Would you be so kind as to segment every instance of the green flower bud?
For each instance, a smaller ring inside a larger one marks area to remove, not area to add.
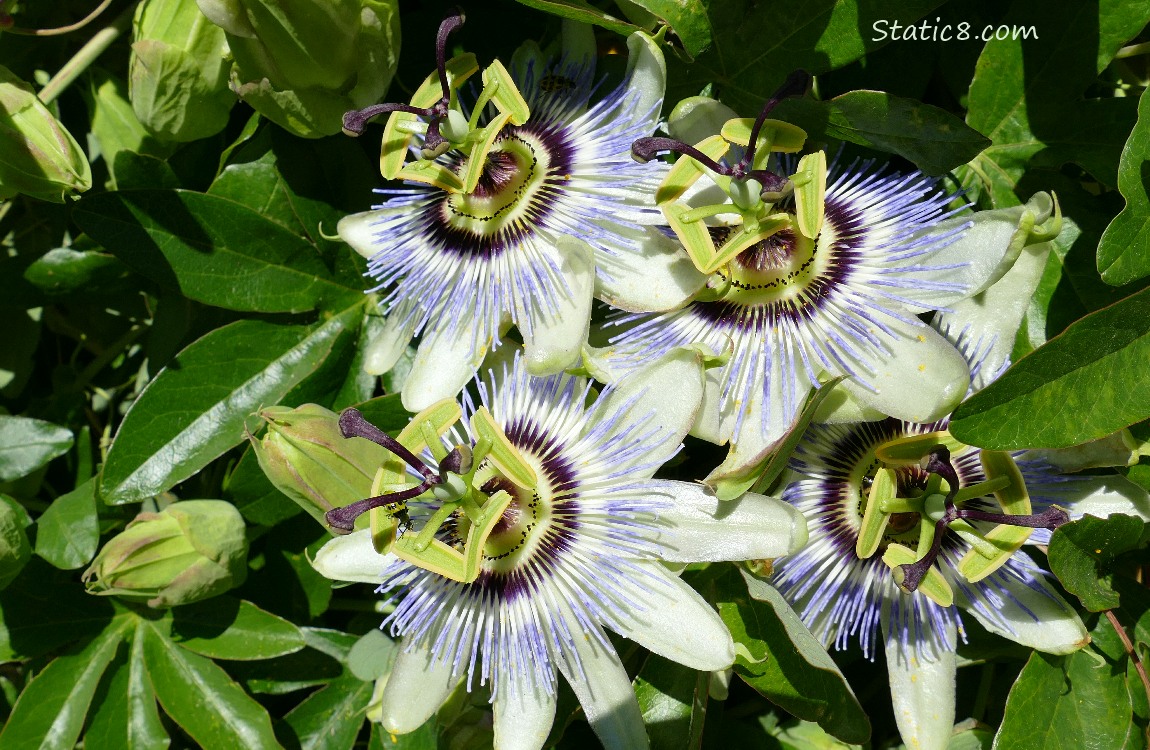
[[[0,199],[8,199],[20,193],[51,202],[63,203],[68,194],[86,191],[92,184],[90,166],[81,147],[37,97],[33,88],[0,65]]]
[[[185,142],[213,135],[225,127],[235,96],[228,86],[231,63],[228,57],[228,47],[223,30],[208,20],[194,5],[183,0],[146,0],[137,7],[134,23],[129,85],[130,98],[138,120],[155,136],[164,140]]]
[[[6,588],[25,566],[31,555],[31,547],[25,529],[25,516],[12,500],[0,496],[0,589]]]
[[[341,132],[343,112],[372,105],[382,98],[394,74],[398,58],[400,28],[396,0],[196,0],[201,12],[224,30],[235,61],[231,83],[237,94],[263,115],[292,132],[305,137],[319,137]]]
[[[221,594],[242,583],[247,573],[247,543],[243,520],[237,509],[228,502],[217,500],[189,500],[172,504],[159,513],[141,513],[119,534],[106,543],[82,577],[90,593],[147,600],[147,605],[154,608],[165,608],[202,600]]]
[[[259,412],[267,423],[267,430],[262,439],[251,438],[258,461],[267,476],[278,489],[302,507],[326,528],[325,513],[333,508],[351,504],[371,495],[372,482],[379,468],[391,455],[385,448],[367,440],[344,438],[340,431],[337,414],[316,404],[307,404],[297,408],[271,407]]]

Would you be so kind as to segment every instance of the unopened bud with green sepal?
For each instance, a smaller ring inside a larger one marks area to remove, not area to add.
[[[92,182],[90,166],[83,150],[72,136],[39,99],[31,86],[0,65],[0,201],[21,194],[52,202],[63,203],[67,197],[90,189]]]
[[[392,455],[384,448],[367,440],[347,440],[340,431],[338,414],[312,403],[295,408],[277,406],[262,410],[260,414],[267,424],[267,430],[261,439],[251,438],[259,464],[271,482],[284,494],[303,508],[321,524],[327,525],[324,516],[327,511],[359,501],[371,494],[372,484],[377,472]]]
[[[165,608],[200,601],[223,593],[243,583],[246,577],[248,545],[242,516],[232,504],[220,500],[190,500],[174,503],[158,513],[141,513],[120,533],[107,542],[82,576],[89,593],[144,600],[150,608]]]
[[[229,86],[231,62],[224,31],[205,17],[194,4],[181,0],[146,0],[137,7],[134,20],[129,89],[133,110],[146,129],[161,140],[186,142],[214,135],[225,127],[236,96]]]
[[[359,109],[378,102],[386,92],[397,66],[400,34],[397,0],[196,0],[201,12],[224,30],[234,61],[231,84],[235,92],[266,118],[302,137],[319,137],[341,132],[344,111]]]

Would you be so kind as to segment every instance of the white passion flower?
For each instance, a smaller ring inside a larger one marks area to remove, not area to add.
[[[660,114],[666,78],[665,62],[656,43],[642,32],[630,36],[628,68],[623,84],[601,96],[595,81],[594,41],[589,27],[565,23],[562,56],[550,60],[531,42],[515,54],[510,72],[497,60],[482,73],[483,89],[466,111],[456,90],[478,69],[473,54],[445,60],[446,37],[464,21],[460,14],[445,19],[438,36],[438,69],[416,94],[411,105],[383,104],[345,116],[345,131],[357,134],[371,117],[390,112],[381,161],[385,177],[407,180],[412,187],[382,191],[389,199],[373,210],[343,218],[338,235],[365,257],[386,311],[386,324],[367,350],[364,366],[375,374],[391,368],[414,335],[422,336],[401,396],[405,407],[415,412],[442,398],[455,396],[512,324],[523,339],[526,367],[534,374],[551,374],[575,364],[585,341],[593,295],[629,310],[666,310],[681,304],[705,282],[667,236],[649,226],[662,220],[650,197],[660,177],[630,160],[631,141],[652,132]]]
[[[1018,549],[1025,543],[1047,544],[1052,528],[1064,519],[1124,513],[1150,519],[1150,495],[1119,476],[1073,476],[1060,473],[1058,451],[1012,455],[983,451],[958,443],[946,433],[947,419],[925,425],[890,418],[880,421],[812,426],[790,462],[796,476],[783,495],[807,516],[810,529],[810,545],[776,564],[771,582],[790,601],[809,628],[824,644],[842,649],[857,641],[870,658],[881,647],[885,652],[897,725],[907,746],[930,750],[948,747],[954,722],[956,646],[963,633],[962,610],[992,632],[1046,653],[1066,653],[1082,646],[1089,638],[1076,613],[1046,581],[1047,574]],[[984,293],[959,303],[933,321],[968,357],[976,387],[984,387],[1008,366],[1010,347],[1041,274],[1050,242],[1027,246],[1014,268]]]
[[[1045,238],[1037,228],[1053,211],[1051,196],[1041,192],[1027,206],[975,213],[950,207],[954,201],[934,180],[918,173],[898,174],[867,161],[808,170],[803,161],[790,183],[814,184],[814,190],[788,186],[788,179],[759,164],[765,149],[787,152],[801,147],[804,134],[764,116],[786,90],[772,99],[750,132],[772,134],[758,138],[758,151],[741,147],[750,121],[733,119],[735,113],[714,100],[687,100],[672,115],[667,127],[675,138],[650,138],[635,145],[637,159],[649,158],[656,152],[675,151],[698,173],[689,189],[663,184],[664,195],[681,196],[675,205],[660,202],[683,243],[708,241],[719,249],[719,266],[692,302],[678,310],[654,315],[622,314],[610,321],[622,330],[601,353],[600,366],[608,375],[624,371],[675,347],[704,346],[727,360],[709,371],[705,404],[692,434],[718,444],[732,443],[731,454],[710,480],[753,467],[794,424],[810,392],[836,376],[847,376],[831,398],[836,420],[877,418],[886,415],[914,422],[931,422],[949,413],[965,394],[969,383],[968,365],[952,344],[916,317],[923,312],[945,308],[984,290],[1008,269],[1026,244]],[[719,131],[741,160],[711,158]],[[705,137],[696,148],[682,142]],[[748,219],[759,232],[748,232]]]
[[[704,385],[700,354],[680,349],[605,389],[591,404],[589,382],[569,375],[531,377],[518,359],[502,376],[481,383],[479,404],[445,402],[417,416],[395,441],[345,412],[345,434],[373,438],[405,459],[408,484],[385,480],[392,492],[328,514],[329,525],[352,533],[333,539],[318,552],[314,565],[327,578],[376,583],[395,605],[385,624],[404,641],[382,697],[383,725],[393,734],[416,730],[460,683],[489,686],[494,707],[495,745],[502,748],[541,748],[554,720],[558,674],[570,684],[595,732],[607,748],[644,748],[648,742],[630,681],[606,633],[616,632],[667,658],[699,670],[726,669],[736,658],[732,639],[714,609],[663,563],[763,559],[791,553],[806,541],[805,520],[790,505],[753,493],[723,504],[698,485],[651,478],[676,451],[696,416]],[[355,516],[367,510],[402,520],[353,531]],[[452,407],[469,418],[448,429],[440,416]]]

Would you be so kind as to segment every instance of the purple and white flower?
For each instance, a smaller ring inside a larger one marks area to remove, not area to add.
[[[641,716],[629,679],[606,634],[616,632],[669,659],[703,671],[728,668],[735,658],[733,640],[714,609],[663,563],[759,559],[791,553],[806,541],[805,521],[797,511],[777,499],[751,494],[723,504],[698,485],[652,478],[657,469],[677,451],[697,413],[704,383],[699,354],[681,349],[606,389],[588,407],[589,382],[567,375],[534,378],[517,362],[499,381],[487,380],[479,399],[538,478],[532,489],[489,478],[483,490],[508,489],[514,497],[485,544],[479,576],[465,584],[374,550],[369,529],[331,540],[318,554],[314,566],[331,579],[373,582],[396,603],[385,624],[404,639],[402,649],[382,696],[383,725],[397,734],[417,729],[461,682],[491,688],[496,747],[541,748],[554,719],[558,674],[571,685],[596,733],[608,748],[644,748],[648,746]],[[414,532],[435,506],[434,495],[408,502]],[[472,445],[476,438],[458,428],[444,444]],[[673,409],[664,409],[670,392],[675,394]],[[465,413],[479,407],[464,400]]]

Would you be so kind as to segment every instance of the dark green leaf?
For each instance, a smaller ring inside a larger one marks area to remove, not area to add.
[[[71,750],[79,737],[91,702],[104,672],[115,656],[131,623],[126,620],[117,620],[81,650],[59,657],[51,662],[23,691],[0,735],[0,746],[8,748],[33,748]]]
[[[1116,750],[1133,750],[1144,746],[1140,731],[1132,720],[1131,698],[1126,683],[1124,671],[1108,661],[1099,664],[1099,658],[1082,650],[1066,656],[1057,656],[1034,652],[1012,687],[1007,700],[1005,716],[995,739],[994,747],[1000,750],[1061,750],[1065,748],[1104,748]],[[1098,627],[1110,627],[1107,622]]]
[[[371,399],[356,406],[369,422],[386,432],[394,434],[406,427],[413,415],[401,406],[399,393]]]
[[[305,643],[303,634],[296,626],[249,603],[229,596],[222,596],[197,604],[176,608],[173,612],[171,635],[173,641],[190,650],[213,659],[244,660],[268,659],[296,652],[303,648]]]
[[[37,419],[0,414],[0,482],[12,481],[35,471],[69,450],[73,442],[72,432],[64,427]]]
[[[24,275],[27,280],[45,292],[56,295],[70,294],[113,285],[126,277],[130,272],[124,264],[112,255],[94,251],[83,252],[70,248],[57,248],[50,251],[30,265]]]
[[[319,307],[336,308],[351,304],[361,296],[361,288],[349,288],[334,281],[313,245],[249,208],[216,196],[180,190],[140,190],[88,195],[76,207],[73,218],[94,239],[136,271],[168,289],[179,289],[187,298],[233,310],[268,312],[301,312]]]
[[[650,655],[634,682],[635,692],[651,744],[652,750],[690,750],[701,746],[708,696],[710,673],[699,672],[657,655]]]
[[[160,721],[154,690],[146,670],[143,651],[144,637],[141,630],[149,626],[137,618],[131,645],[126,658],[117,658],[102,695],[98,697],[88,729],[85,733],[85,746],[91,748],[114,748],[126,750],[159,750],[169,746],[170,740]]]
[[[913,100],[876,91],[853,91],[826,101],[792,99],[784,101],[771,116],[803,127],[813,141],[829,139],[854,143],[901,156],[912,162],[926,174],[941,175],[971,160],[990,144],[989,140],[945,110]]]
[[[317,628],[301,628],[308,647],[291,655],[269,660],[229,664],[230,672],[252,692],[271,694],[281,694],[324,684],[349,673],[343,665],[357,640],[356,636],[339,631]]]
[[[57,568],[69,570],[78,568],[88,563],[95,555],[99,541],[99,525],[96,510],[96,500],[95,496],[96,482],[94,477],[75,490],[55,499],[45,512],[37,520],[36,553]]]
[[[784,0],[780,2],[762,3],[745,0],[712,0],[708,5],[712,31],[712,46],[688,66],[672,58],[668,60],[669,80],[667,99],[672,102],[698,93],[709,84],[713,84],[713,94],[744,116],[753,117],[790,72],[800,68],[817,75],[847,64],[884,44],[873,31],[874,22],[898,18],[901,23],[910,24],[941,4],[941,0],[879,0],[862,4],[836,2],[832,0]]]
[[[1001,22],[1007,25],[1034,26],[1036,19],[1042,19],[1038,38],[994,41],[986,43],[970,87],[967,122],[994,142],[971,166],[992,191],[995,205],[1017,205],[1018,199],[1013,190],[1029,165],[1055,167],[1075,161],[1106,185],[1114,185],[1116,178],[1115,166],[1134,120],[1134,100],[1127,98],[1083,100],[1083,93],[1110,61],[1121,45],[1136,35],[1150,19],[1150,7],[1140,0],[1103,0],[1098,3],[1045,3],[1040,0],[1018,0]]]
[[[75,576],[55,569],[34,556],[13,583],[0,593],[0,662],[39,656],[79,638],[101,632],[113,618],[113,607],[108,599],[90,595],[74,580]]]
[[[372,696],[373,683],[362,681],[352,675],[334,680],[328,685],[312,694],[284,717],[299,741],[301,750],[351,750],[365,719],[365,710]]]
[[[101,476],[100,495],[110,504],[133,503],[162,492],[198,472],[209,462],[244,439],[246,421],[262,406],[274,404],[324,362],[338,336],[358,326],[358,306],[313,327],[276,325],[254,320],[243,320],[213,331],[188,347],[152,381],[129,410],[115,438]]]
[[[736,674],[770,700],[797,717],[816,722],[827,732],[844,741],[858,743],[866,742],[870,734],[870,723],[846,681],[830,656],[781,596],[774,588],[744,572],[742,579],[729,575],[720,581],[717,599],[719,613],[735,640],[746,651],[738,655],[734,668]]]
[[[0,347],[0,395],[11,398],[19,395],[33,374],[36,364],[34,356],[41,339],[41,327],[42,308],[28,309],[0,307],[0,325],[5,332],[5,346]]]
[[[711,27],[707,12],[707,3],[702,0],[635,0],[635,4],[643,8],[669,27],[674,37],[677,37],[688,57],[695,58],[709,47],[711,40]]]
[[[1144,92],[1140,98],[1138,120],[1123,150],[1119,169],[1118,186],[1127,202],[1126,206],[1105,231],[1098,247],[1098,267],[1103,279],[1108,283],[1119,285],[1150,275],[1150,195],[1147,191],[1150,184],[1150,96]]]
[[[600,10],[584,0],[517,0],[524,5],[562,17],[588,24],[596,25],[610,30],[625,36],[642,29],[624,20],[615,17]]]
[[[166,189],[175,189],[181,187],[179,178],[166,161],[154,156],[124,150],[115,154],[114,171],[117,177],[117,187],[122,190],[147,189],[161,188]]]
[[[1111,564],[1116,556],[1139,547],[1144,533],[1144,522],[1139,518],[1115,513],[1104,519],[1087,516],[1058,528],[1051,537],[1048,556],[1051,569],[1067,591],[1079,597],[1086,609],[1096,612],[1119,607],[1119,595],[1113,590]]]
[[[210,660],[181,648],[149,625],[140,629],[144,644],[144,659],[157,696],[166,713],[204,748],[278,748],[267,711],[238,686],[224,671]]]
[[[1100,438],[1150,416],[1150,349],[1150,290],[1146,290],[1082,319],[1014,365],[997,380],[959,406],[950,422],[950,430],[959,441],[994,450],[1067,447]]]

